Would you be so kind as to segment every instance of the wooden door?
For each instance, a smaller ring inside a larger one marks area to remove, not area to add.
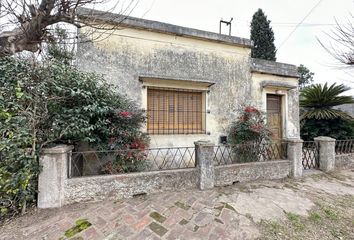
[[[280,142],[282,138],[282,108],[281,103],[282,97],[279,95],[267,94],[267,124],[272,133],[272,140],[276,142]]]

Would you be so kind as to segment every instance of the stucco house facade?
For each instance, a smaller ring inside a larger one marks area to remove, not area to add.
[[[151,136],[151,147],[193,146],[193,142],[199,140],[210,140],[216,144],[220,142],[220,137],[226,135],[230,123],[237,118],[237,111],[241,106],[250,105],[256,106],[266,112],[268,122],[272,128],[276,139],[299,138],[299,111],[298,76],[296,66],[282,63],[254,59],[250,57],[252,42],[247,39],[203,31],[149,20],[127,17],[122,21],[120,16],[109,13],[103,14],[99,12],[81,8],[77,16],[109,25],[119,24],[121,29],[112,32],[92,31],[92,39],[101,39],[97,41],[89,41],[77,45],[76,64],[81,70],[103,74],[108,82],[117,86],[120,92],[137,102],[147,114],[147,123],[144,130]],[[78,31],[88,33],[91,28],[86,27]]]

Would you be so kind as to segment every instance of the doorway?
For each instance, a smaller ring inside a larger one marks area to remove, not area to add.
[[[267,121],[268,127],[272,133],[271,139],[275,142],[281,142],[283,134],[282,131],[282,125],[283,127],[282,120],[282,96],[280,95],[271,94],[267,94],[267,104],[266,111]]]

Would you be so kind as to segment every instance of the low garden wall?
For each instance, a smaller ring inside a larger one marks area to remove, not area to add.
[[[257,162],[240,164],[235,164],[220,166],[215,167],[215,186],[222,186],[231,185],[235,183],[241,182],[245,182],[259,180],[269,180],[282,179],[290,176],[291,170],[291,162],[288,160],[282,160],[278,161]]]
[[[354,153],[349,153],[351,154],[346,154],[336,155],[335,160],[335,168],[338,169],[347,169],[354,168]]]
[[[114,199],[133,197],[134,196],[155,193],[165,191],[171,191],[197,188],[199,180],[197,169],[184,169],[149,172],[134,173],[118,175],[111,175],[95,176],[67,179],[64,188],[64,204],[68,204],[76,202],[101,200],[109,198]],[[231,185],[236,182],[242,182],[260,180],[267,180],[282,179],[288,177],[290,173],[291,167],[290,161],[285,160],[279,161],[257,162],[252,163],[236,164],[220,166],[215,167],[214,186],[222,186]]]
[[[173,191],[187,189],[210,189],[216,186],[223,186],[230,185],[236,182],[242,182],[258,180],[266,180],[281,179],[290,176],[294,176],[295,168],[301,163],[301,155],[294,154],[294,144],[302,144],[296,139],[288,148],[288,158],[284,160],[277,160],[273,156],[279,156],[279,152],[271,157],[267,157],[263,156],[258,159],[254,159],[255,162],[241,163],[235,163],[238,159],[230,159],[231,155],[224,152],[217,152],[221,150],[224,151],[227,149],[214,146],[209,142],[195,142],[195,150],[194,161],[196,164],[189,168],[118,174],[109,175],[111,174],[92,176],[80,176],[76,177],[71,175],[72,171],[70,166],[72,153],[72,147],[68,146],[60,146],[50,149],[46,149],[40,159],[40,163],[43,167],[43,171],[40,173],[39,180],[38,208],[49,208],[58,207],[76,202],[101,200],[109,198],[114,199],[124,198],[164,191]],[[217,159],[222,155],[225,159]],[[270,150],[263,153],[271,154]],[[227,163],[229,158],[231,163]]]
[[[64,204],[69,204],[75,202],[98,200],[109,198],[114,199],[132,197],[137,195],[148,194],[164,191],[196,188],[197,184],[197,169],[179,169],[177,170],[172,170],[148,172],[134,173],[115,175],[111,175],[93,176],[67,179],[64,188],[65,189],[64,196]]]

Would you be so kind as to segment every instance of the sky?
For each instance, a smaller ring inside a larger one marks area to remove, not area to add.
[[[203,30],[214,32],[219,32],[219,22],[221,18],[228,21],[233,16],[232,29],[232,35],[245,38],[250,38],[250,22],[254,13],[259,7],[264,11],[271,23],[275,36],[275,44],[277,48],[277,61],[298,65],[303,64],[316,74],[314,76],[315,83],[343,83],[352,88],[350,93],[354,95],[354,71],[337,63],[319,43],[318,38],[326,45],[330,40],[328,36],[335,27],[336,20],[345,26],[350,20],[354,20],[350,14],[354,15],[354,0],[242,0],[141,0],[130,15],[136,17],[148,19]],[[225,26],[223,33],[228,35],[228,30]],[[302,20],[302,24],[298,25]]]

